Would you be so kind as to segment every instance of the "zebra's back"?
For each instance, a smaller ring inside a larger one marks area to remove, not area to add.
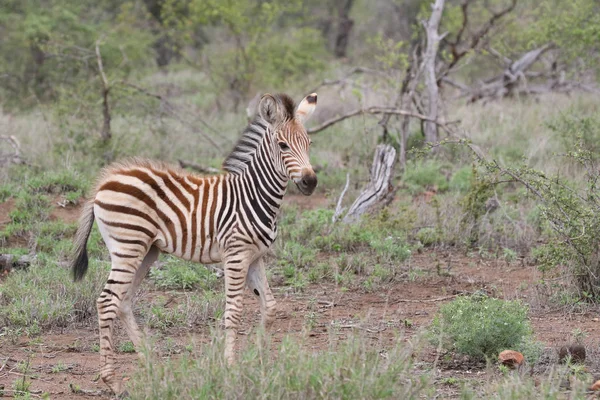
[[[122,249],[126,244],[128,252],[119,255],[132,256],[142,253],[153,245],[164,251],[185,259],[208,263],[219,262],[219,251],[217,238],[219,209],[224,194],[223,181],[227,179],[225,175],[201,177],[167,165],[140,159],[134,159],[127,162],[115,164],[105,169],[98,183],[94,200],[94,213],[100,229],[112,256],[120,257],[111,250],[117,248]]]

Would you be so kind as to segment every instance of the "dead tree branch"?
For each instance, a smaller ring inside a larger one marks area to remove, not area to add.
[[[432,143],[438,140],[436,121],[438,117],[438,104],[439,100],[438,85],[436,77],[436,59],[440,41],[446,34],[438,35],[438,29],[444,6],[445,0],[436,0],[432,8],[432,14],[427,22],[423,22],[426,32],[427,40],[427,44],[423,62],[425,74],[425,80],[428,96],[428,118],[430,119],[425,122],[424,131],[426,142]]]
[[[332,223],[335,223],[339,218],[344,211],[346,209],[342,207],[342,202],[345,195],[349,186],[350,181],[349,177],[349,173],[347,173],[345,186],[342,192],[341,193],[337,203],[334,215],[332,217]]]
[[[432,119],[425,115],[414,112],[393,108],[379,107],[370,107],[365,109],[363,108],[357,109],[343,115],[336,117],[330,119],[317,126],[307,130],[308,134],[315,134],[341,121],[358,115],[367,114],[387,114],[407,116],[419,119],[425,121],[429,121],[437,125],[445,131],[449,132],[448,125],[455,124],[461,121],[441,121]]]
[[[97,40],[95,48],[98,67],[101,78],[102,84],[103,110],[103,127],[101,132],[101,136],[104,142],[110,140],[112,135],[111,130],[111,119],[108,96],[111,87],[110,86],[107,78],[104,72],[103,66],[102,59],[99,46],[101,40]]]
[[[469,97],[469,102],[474,102],[483,98],[498,98],[507,96],[518,90],[518,83],[525,79],[527,70],[547,51],[553,47],[553,43],[549,43],[526,53],[517,60],[513,62],[500,74],[486,80],[477,88],[470,90]]]
[[[178,160],[178,162],[181,168],[189,168],[196,171],[206,174],[217,174],[221,172],[220,170],[215,168],[202,166],[201,165],[190,162],[183,160]]]
[[[483,39],[487,35],[497,22],[514,10],[517,4],[517,0],[512,0],[510,5],[498,12],[492,12],[492,16],[472,35],[468,44],[463,43],[463,36],[467,28],[469,21],[469,7],[474,0],[466,0],[461,4],[462,18],[462,23],[456,37],[453,41],[446,40],[453,58],[450,62],[439,75],[438,82],[450,73],[456,66],[470,51],[478,49]]]
[[[375,209],[388,205],[393,199],[395,191],[391,181],[396,160],[396,151],[391,145],[380,145],[376,148],[371,168],[370,181],[351,206],[348,212],[342,220],[345,223],[349,223],[354,222],[360,218],[360,216]]]

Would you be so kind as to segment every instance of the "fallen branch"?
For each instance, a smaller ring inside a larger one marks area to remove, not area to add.
[[[354,110],[346,114],[336,117],[330,119],[317,126],[307,130],[307,134],[315,134],[341,121],[358,115],[367,114],[388,114],[401,115],[416,118],[425,121],[430,121],[437,125],[448,133],[451,133],[447,126],[449,125],[459,123],[459,120],[453,121],[442,121],[433,119],[419,113],[394,108],[378,107],[370,107],[368,108],[363,108]]]
[[[457,294],[455,295],[445,296],[443,297],[431,299],[399,299],[395,300],[389,304],[408,303],[429,303],[443,301],[449,300],[457,297],[461,295]]]
[[[207,167],[197,164],[183,160],[178,160],[179,164],[181,168],[189,168],[196,171],[206,174],[219,174],[221,171],[218,169],[211,167]]]
[[[90,396],[102,396],[106,393],[102,390],[96,390],[82,389],[77,387],[71,383],[69,383],[69,387],[72,393],[74,394],[78,394]]]

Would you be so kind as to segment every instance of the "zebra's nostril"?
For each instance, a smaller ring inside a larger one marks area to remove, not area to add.
[[[307,178],[303,178],[301,182],[302,182],[303,185],[307,186],[308,184],[307,180],[305,179]]]

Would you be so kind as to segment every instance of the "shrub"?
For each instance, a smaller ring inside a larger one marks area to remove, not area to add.
[[[531,348],[532,331],[527,318],[528,308],[519,301],[508,301],[475,295],[468,297],[460,297],[452,302],[442,306],[432,325],[433,341],[441,340],[445,349],[467,355],[479,360],[495,358],[502,350],[510,349],[521,351]]]
[[[548,241],[536,250],[537,261],[544,271],[560,266],[566,267],[573,278],[574,287],[582,298],[597,303],[600,299],[600,262],[598,242],[600,235],[600,199],[598,195],[598,182],[600,178],[597,155],[592,144],[593,138],[600,137],[600,128],[595,117],[577,116],[570,114],[559,118],[549,126],[554,130],[560,130],[559,134],[568,139],[568,151],[565,156],[575,169],[578,179],[569,180],[558,174],[552,175],[523,165],[516,167],[500,167],[497,162],[483,162],[488,172],[486,179],[492,183],[508,179],[521,183],[540,201],[538,217],[551,228]],[[472,207],[480,215],[484,209],[482,203],[485,196],[471,196],[474,200],[466,203],[476,205]]]
[[[412,194],[417,194],[427,190],[435,189],[438,191],[444,191],[448,189],[448,181],[441,171],[443,166],[437,160],[426,160],[407,164],[403,179],[405,185]]]
[[[449,184],[449,189],[455,191],[461,192],[465,192],[470,189],[473,175],[473,168],[469,166],[465,166],[455,171],[450,179]]]

